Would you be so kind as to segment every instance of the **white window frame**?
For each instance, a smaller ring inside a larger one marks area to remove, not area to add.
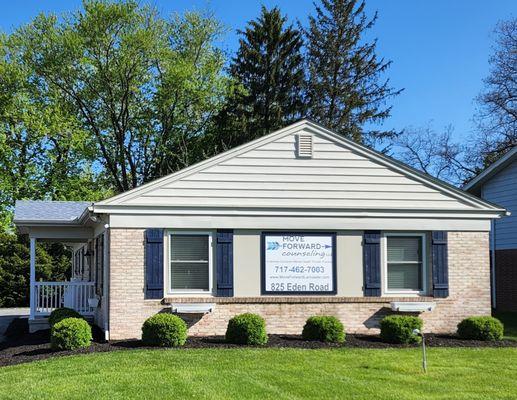
[[[213,243],[213,231],[174,231],[170,230],[166,232],[167,257],[163,257],[166,261],[164,277],[167,279],[164,283],[167,295],[212,295],[213,291],[213,260],[214,256]],[[171,288],[171,236],[191,236],[193,235],[206,235],[208,238],[208,271],[209,277],[208,286],[208,290],[196,289],[182,289],[180,290]]]
[[[389,232],[381,234],[382,256],[382,262],[383,266],[382,270],[383,280],[383,290],[385,295],[409,295],[411,296],[428,295],[428,271],[427,248],[427,237],[426,233],[404,232]],[[422,248],[422,261],[421,265],[422,271],[422,290],[399,289],[393,290],[388,290],[388,267],[387,244],[387,238],[390,237],[420,237]]]

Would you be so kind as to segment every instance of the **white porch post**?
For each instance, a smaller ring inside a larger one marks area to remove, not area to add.
[[[32,320],[35,318],[36,306],[35,288],[36,276],[36,271],[35,273],[36,265],[36,238],[32,237],[30,239],[30,319]]]

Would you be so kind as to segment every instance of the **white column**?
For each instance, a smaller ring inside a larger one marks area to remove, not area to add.
[[[103,279],[102,308],[105,335],[105,339],[109,341],[109,295],[110,275],[109,271],[110,251],[110,241],[109,236],[110,234],[109,225],[105,224],[104,238],[103,247]]]
[[[30,239],[30,318],[31,320],[35,318],[36,304],[35,292],[36,272],[36,238],[32,237]]]

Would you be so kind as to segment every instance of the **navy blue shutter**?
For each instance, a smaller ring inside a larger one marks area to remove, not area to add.
[[[223,297],[232,297],[234,292],[233,289],[233,230],[217,230],[216,249],[216,268],[217,282],[216,295]]]
[[[381,296],[381,259],[380,238],[381,236],[380,231],[364,231],[363,238],[363,256],[364,278],[364,295],[367,296],[377,297]]]
[[[432,264],[433,286],[433,293],[434,297],[443,298],[449,296],[448,273],[448,261],[447,238],[447,231],[432,231]]]
[[[147,229],[145,232],[145,299],[159,299],[163,298],[164,274],[163,229]]]

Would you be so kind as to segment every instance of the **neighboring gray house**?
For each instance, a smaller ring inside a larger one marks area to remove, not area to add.
[[[70,306],[93,318],[110,340],[140,337],[142,322],[157,312],[176,312],[188,320],[190,335],[224,335],[228,320],[237,313],[254,312],[264,316],[269,333],[298,334],[310,315],[333,314],[340,318],[349,332],[377,333],[380,318],[391,312],[422,313],[426,331],[453,333],[459,320],[472,315],[490,315],[489,233],[491,221],[505,215],[506,210],[426,175],[308,121],[304,120],[180,171],[93,205],[21,201],[16,203],[15,222],[20,232],[30,235],[31,253],[31,326],[33,330],[46,323],[46,317],[55,307]],[[74,249],[72,282],[38,282],[35,251],[38,240],[60,240]]]
[[[493,300],[496,309],[506,311],[517,311],[517,147],[515,147],[465,185],[465,190],[490,202],[500,205],[508,210],[512,214],[500,220],[492,220],[491,242],[492,258],[492,264],[496,266],[492,270],[492,284],[494,293]]]

